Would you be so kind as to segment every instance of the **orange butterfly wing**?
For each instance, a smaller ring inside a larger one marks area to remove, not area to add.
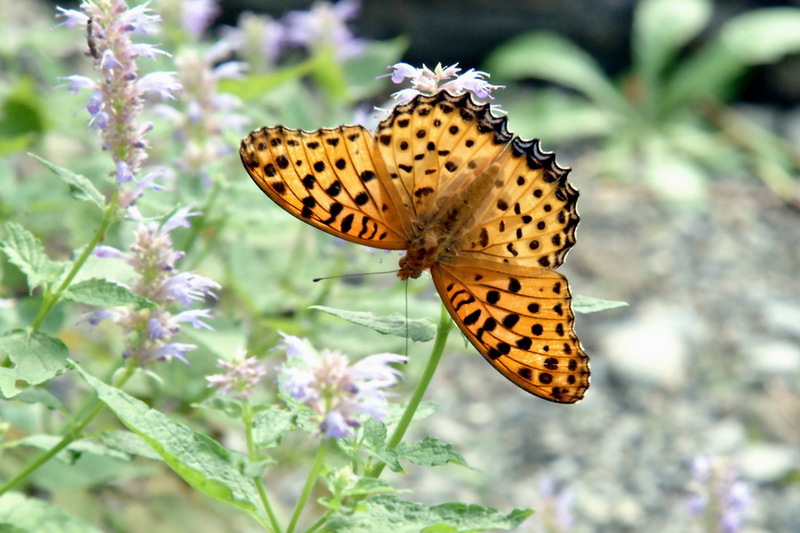
[[[573,330],[574,316],[570,307],[571,295],[565,278],[557,272],[545,269],[531,270],[486,263],[472,262],[471,264],[439,265],[431,269],[433,279],[442,300],[461,330],[489,363],[519,387],[544,399],[561,403],[574,403],[582,398],[589,385],[588,357],[583,350]]]
[[[566,279],[555,271],[575,241],[577,191],[566,182],[568,170],[556,166],[553,155],[541,151],[537,141],[523,141],[507,132],[505,117],[494,116],[489,106],[474,103],[469,95],[454,96],[442,91],[434,96],[420,95],[407,104],[399,105],[378,127],[374,137],[358,125],[306,132],[279,127],[258,129],[242,142],[241,155],[247,171],[267,195],[296,217],[334,235],[358,243],[386,249],[407,249],[407,254],[427,258],[435,285],[448,311],[468,339],[495,368],[522,389],[552,402],[573,403],[581,399],[589,385],[589,362],[574,332],[570,292]]]
[[[386,171],[372,135],[361,126],[343,126],[309,132],[277,126],[254,131],[241,142],[240,155],[246,170],[258,186],[274,201],[295,217],[335,236],[357,243],[378,248],[399,250],[407,247],[407,218],[397,204],[402,205],[393,186],[386,187],[384,178]]]

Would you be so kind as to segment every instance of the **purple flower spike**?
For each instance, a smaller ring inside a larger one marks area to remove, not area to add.
[[[284,18],[285,36],[286,42],[292,45],[315,50],[329,47],[336,52],[337,58],[342,60],[356,56],[362,53],[365,47],[363,40],[355,38],[346,23],[356,17],[360,10],[360,2],[353,0],[341,0],[335,4],[328,2],[316,2],[309,11],[290,11]]]
[[[691,466],[692,476],[688,484],[690,495],[687,499],[687,507],[689,514],[701,524],[717,524],[717,530],[726,533],[737,533],[743,527],[747,512],[752,500],[751,492],[747,484],[738,479],[738,473],[732,461],[713,457],[703,454],[692,459]]]
[[[316,415],[320,432],[332,438],[351,437],[354,433],[353,428],[360,427],[363,415],[380,420],[386,415],[387,395],[384,389],[396,385],[402,374],[388,364],[406,362],[406,357],[393,354],[375,354],[350,365],[347,357],[339,352],[327,350],[317,353],[306,341],[284,334],[280,345],[287,351],[288,360],[280,369],[279,378],[280,388],[286,396],[311,408]]]
[[[147,96],[154,93],[162,98],[171,98],[181,88],[171,73],[155,72],[140,77],[137,61],[142,57],[152,58],[163,52],[149,44],[133,43],[133,35],[152,33],[161,19],[145,3],[130,8],[124,0],[83,0],[79,10],[57,9],[65,27],[86,30],[90,22],[90,46],[98,81],[79,76],[70,76],[63,78],[70,93],[86,88],[93,91],[86,108],[90,115],[89,126],[100,131],[103,139],[103,148],[111,154],[115,167],[116,183],[118,187],[134,181],[147,157],[146,149],[148,145],[143,136],[150,128],[137,122]],[[122,207],[129,207],[136,195],[120,194],[119,198],[128,200]]]
[[[131,290],[155,303],[157,307],[137,310],[127,307],[97,310],[83,318],[93,326],[105,319],[110,319],[117,323],[128,336],[128,342],[123,356],[137,359],[142,364],[176,359],[186,362],[186,353],[196,348],[193,344],[172,342],[185,323],[197,329],[213,329],[206,321],[212,318],[210,310],[203,308],[186,309],[207,297],[215,297],[220,285],[208,278],[192,272],[178,272],[177,265],[184,256],[184,252],[173,250],[170,232],[176,228],[189,226],[189,218],[201,214],[186,207],[178,210],[162,224],[150,221],[140,221],[134,235],[134,242],[127,253],[109,246],[98,246],[94,251],[96,257],[122,259],[132,267],[136,275]]]
[[[219,389],[220,394],[240,399],[247,399],[266,374],[266,368],[259,363],[256,357],[247,357],[247,352],[240,348],[231,361],[219,360],[217,366],[228,371],[221,374],[216,374],[206,377],[209,387],[215,387]]]

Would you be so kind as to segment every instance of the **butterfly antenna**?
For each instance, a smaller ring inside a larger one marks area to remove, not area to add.
[[[396,274],[399,270],[391,270],[389,271],[376,272],[362,273],[358,273],[346,274],[331,276],[314,278],[312,281],[317,282],[324,280],[358,277],[371,275],[375,275]]]

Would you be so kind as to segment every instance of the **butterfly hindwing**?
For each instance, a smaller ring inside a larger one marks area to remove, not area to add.
[[[469,94],[454,95],[441,91],[433,95],[419,95],[406,104],[398,105],[378,127],[374,136],[361,126],[343,126],[309,132],[278,127],[257,130],[244,139],[239,153],[250,176],[268,196],[295,217],[343,239],[377,248],[406,250],[398,274],[402,279],[415,278],[428,267],[443,302],[465,336],[496,369],[519,387],[539,397],[559,403],[579,402],[589,385],[589,362],[574,332],[570,291],[566,279],[555,271],[575,242],[578,192],[566,181],[569,170],[556,165],[554,154],[542,151],[537,140],[525,141],[508,133],[505,116],[495,116],[489,105],[475,103]]]
[[[495,188],[487,192],[485,200],[476,209],[471,227],[464,228],[463,249],[465,255],[484,260],[535,268],[555,268],[561,265],[566,254],[575,242],[575,232],[579,219],[576,207],[578,193],[567,181],[568,169],[563,169],[555,163],[553,155],[542,152],[537,141],[524,141],[515,137],[508,147],[491,165],[491,169],[496,171]]]
[[[254,181],[269,197],[294,216],[331,234],[353,242],[383,249],[403,249],[407,246],[406,225],[401,211],[396,205],[399,201],[396,191],[387,189],[380,175],[386,172],[372,135],[361,126],[343,126],[309,132],[277,126],[254,131],[241,142],[240,154],[245,167]]]
[[[559,273],[548,269],[524,270],[493,265],[488,263],[456,261],[435,266],[431,270],[434,282],[443,302],[462,331],[483,356],[502,374],[521,388],[544,399],[561,403],[574,403],[581,399],[589,385],[588,359],[573,330],[574,316],[571,307],[571,296],[566,279]]]

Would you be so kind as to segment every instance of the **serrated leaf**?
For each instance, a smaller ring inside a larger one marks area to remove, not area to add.
[[[38,498],[27,498],[19,493],[9,492],[0,497],[0,531],[6,532],[53,533],[102,533],[100,530],[89,524],[71,516],[58,507],[53,506]]]
[[[75,364],[77,371],[96,391],[99,399],[109,407],[126,427],[144,439],[153,448],[169,467],[195,489],[209,497],[228,503],[249,513],[261,523],[265,522],[259,511],[259,502],[254,482],[240,472],[235,455],[206,436],[192,431],[187,427],[175,422],[165,415],[118,389],[107,385],[85,372],[79,365]]]
[[[392,449],[384,449],[386,448],[377,450],[365,449],[365,452],[370,456],[385,464],[392,472],[405,473],[399,461],[399,457],[396,451]]]
[[[6,238],[0,245],[10,262],[17,266],[27,279],[30,291],[38,287],[47,285],[57,281],[65,269],[66,263],[51,260],[46,253],[41,241],[22,226],[14,222],[7,222],[5,226]]]
[[[263,477],[266,468],[279,463],[276,460],[270,457],[265,458],[257,461],[249,461],[245,463],[243,471],[245,475],[254,478],[259,478]]]
[[[29,336],[27,332],[20,330],[12,330],[0,337],[0,352],[7,356],[14,366],[4,369],[0,377],[0,393],[6,398],[11,398],[20,392],[16,387],[17,381],[23,381],[30,385],[36,385],[44,382],[64,372],[68,365],[69,352],[66,346],[59,340],[38,332]]]
[[[243,411],[242,405],[240,401],[235,399],[231,399],[215,395],[205,399],[202,402],[193,404],[193,407],[198,408],[212,410],[222,411],[229,417],[233,419],[240,419],[242,415]]]
[[[334,515],[325,526],[326,530],[342,533],[371,533],[377,531],[390,531],[394,533],[408,533],[452,531],[457,532],[475,532],[495,529],[510,530],[519,526],[534,512],[529,509],[522,510],[517,509],[506,515],[495,509],[459,503],[451,503],[432,506],[403,500],[391,495],[373,497],[364,502],[357,513],[348,516]]]
[[[347,487],[339,494],[335,497],[330,497],[320,498],[317,502],[334,512],[342,512],[342,514],[351,514],[358,503],[363,497],[381,494],[396,494],[400,492],[389,483],[383,480],[371,478],[360,478],[352,485]],[[336,494],[335,487],[332,487],[328,478],[325,478],[330,492]],[[346,503],[342,500],[350,500]],[[349,498],[358,497],[355,499]]]
[[[108,431],[103,432],[98,435],[99,440],[108,448],[133,456],[137,456],[156,461],[161,461],[161,458],[145,440],[138,435],[134,433],[126,431]]]
[[[105,198],[94,185],[91,181],[84,176],[73,172],[57,165],[34,154],[29,153],[30,156],[38,160],[60,178],[69,188],[71,196],[79,200],[89,202],[94,204],[102,211],[105,207]]]
[[[372,418],[369,418],[364,425],[363,430],[363,434],[366,444],[376,449],[383,445],[387,436],[387,429],[385,424]]]
[[[423,441],[411,442],[402,442],[397,446],[396,451],[400,459],[405,459],[415,464],[422,466],[440,466],[449,463],[454,463],[464,466],[468,466],[464,458],[458,453],[454,451],[452,445],[443,443],[437,439],[430,437],[426,437]]]
[[[607,300],[579,295],[574,295],[572,301],[572,308],[575,313],[588,314],[615,308],[624,307],[629,305],[628,302]]]
[[[98,278],[93,278],[71,285],[64,293],[64,298],[71,301],[99,307],[114,307],[121,306],[130,307],[136,310],[157,307],[156,303],[135,293],[128,288],[115,282]]]
[[[403,338],[407,337],[418,342],[426,342],[432,340],[436,333],[436,325],[428,319],[408,319],[404,316],[399,314],[383,315],[373,312],[360,312],[338,309],[322,306],[312,306],[309,308],[318,310],[343,319],[355,324],[364,326],[382,334],[397,336]]]
[[[58,398],[46,389],[43,387],[29,387],[15,397],[15,401],[33,404],[39,404],[53,411],[58,411],[67,415],[69,414],[67,410]],[[0,390],[2,390],[1,385]]]
[[[8,399],[17,396],[20,392],[20,390],[16,388],[16,369],[0,367],[0,396]]]
[[[435,413],[438,408],[438,403],[431,401],[422,401],[415,411],[413,416],[413,420],[417,421],[428,417]],[[387,416],[385,418],[383,422],[390,427],[401,419],[408,404],[402,403],[404,404],[391,404],[388,408]]]
[[[253,436],[256,448],[259,450],[278,446],[283,436],[292,428],[294,415],[290,412],[275,405],[270,405],[265,409],[258,412],[254,418],[253,423]]]
[[[124,461],[130,461],[132,457],[128,453],[108,447],[103,444],[87,439],[81,439],[71,443],[55,457],[67,463],[71,463],[79,456],[85,453],[101,456],[105,456]],[[27,436],[21,439],[8,443],[17,446],[27,446],[43,450],[48,450],[54,447],[61,441],[62,437],[54,435],[37,434]]]

